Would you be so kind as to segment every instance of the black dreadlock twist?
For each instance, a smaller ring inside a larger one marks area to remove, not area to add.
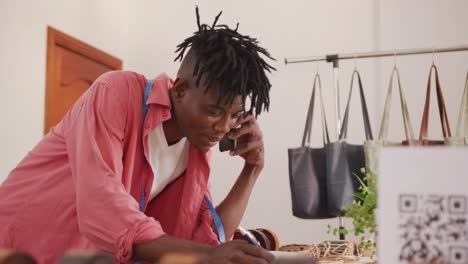
[[[260,56],[261,53],[272,60],[275,60],[266,49],[259,46],[257,39],[242,35],[238,32],[239,22],[234,30],[225,25],[216,25],[222,13],[222,11],[217,15],[212,25],[200,24],[199,10],[197,5],[196,12],[198,31],[178,45],[176,52],[180,52],[174,61],[178,60],[182,61],[186,49],[190,47],[194,50],[196,59],[193,74],[196,79],[196,86],[198,87],[204,74],[206,78],[203,84],[206,88],[205,93],[214,81],[219,82],[219,94],[218,105],[222,98],[226,98],[226,102],[231,104],[234,100],[235,96],[241,95],[244,108],[245,110],[245,101],[248,96],[251,101],[250,110],[247,112],[251,113],[255,110],[256,117],[264,110],[268,111],[269,107],[269,93],[271,85],[265,73],[265,69],[269,72],[276,69],[264,61]]]

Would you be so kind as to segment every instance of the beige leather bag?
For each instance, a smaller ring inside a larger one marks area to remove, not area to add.
[[[464,146],[462,145],[468,146],[468,72],[467,72],[464,90],[459,111],[457,122],[457,126],[455,136],[447,139],[446,142],[449,145]],[[462,132],[462,126],[463,128],[463,135]]]
[[[364,147],[366,159],[366,165],[367,171],[374,175],[378,175],[379,157],[382,146],[389,146],[387,145],[396,146],[403,145],[403,142],[391,142],[387,141],[390,108],[391,108],[393,80],[396,74],[399,93],[405,133],[405,145],[411,144],[415,139],[413,129],[408,110],[406,98],[401,84],[399,71],[397,67],[395,66],[392,71],[386,97],[384,110],[380,127],[378,139],[374,140],[368,140],[364,143]]]

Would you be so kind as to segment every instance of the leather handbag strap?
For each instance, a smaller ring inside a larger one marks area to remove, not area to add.
[[[433,69],[435,73],[436,91],[440,119],[441,121],[442,130],[444,138],[451,137],[451,132],[450,127],[448,122],[447,113],[443,96],[442,91],[440,85],[439,76],[437,67],[433,64],[430,69],[427,85],[425,105],[423,115],[420,131],[419,139],[422,140],[427,139],[429,118],[430,100],[431,81],[432,73]]]
[[[468,138],[468,73],[467,71],[464,90],[462,98],[461,103],[457,120],[456,137],[461,137],[463,136]],[[462,125],[463,123],[464,135],[462,135],[462,134]]]
[[[317,84],[318,84],[318,88],[320,95],[320,105],[322,125],[322,133],[323,143],[326,144],[330,142],[328,128],[326,120],[325,112],[324,108],[322,92],[320,75],[317,73],[314,78],[314,82],[313,86],[312,93],[309,105],[307,117],[302,141],[301,146],[309,145],[311,136],[312,126],[313,114],[315,101],[316,91]]]
[[[406,140],[409,141],[415,140],[412,124],[410,118],[406,99],[401,83],[399,71],[397,67],[395,66],[392,71],[386,97],[384,110],[382,118],[381,125],[378,138],[384,142],[386,142],[388,134],[389,115],[391,106],[392,91],[393,83],[394,76],[396,75],[400,98],[401,107],[403,119]]]
[[[339,137],[339,140],[345,140],[347,136],[350,103],[353,89],[354,77],[357,76],[358,80],[360,97],[361,101],[361,106],[363,117],[365,132],[366,140],[372,140],[373,138],[369,117],[368,111],[361,80],[360,73],[355,69],[352,75],[350,88],[347,103],[342,125]]]

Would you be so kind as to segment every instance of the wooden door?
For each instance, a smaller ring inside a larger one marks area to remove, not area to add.
[[[48,132],[50,128],[59,123],[69,109],[74,103],[90,86],[99,76],[108,71],[117,70],[122,70],[122,61],[79,40],[57,30],[49,26],[48,29],[46,86],[45,107],[45,114],[44,135]]]

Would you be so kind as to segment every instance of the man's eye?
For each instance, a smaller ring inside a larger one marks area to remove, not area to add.
[[[236,119],[240,119],[242,117],[243,113],[238,113],[232,116],[234,117],[232,118]]]
[[[209,110],[208,113],[209,111],[209,115],[214,116],[215,116],[215,117],[220,115],[221,113],[221,111],[217,110]]]

